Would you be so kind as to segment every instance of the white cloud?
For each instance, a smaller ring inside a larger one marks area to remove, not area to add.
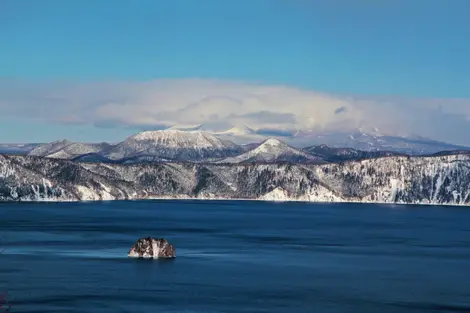
[[[470,129],[470,99],[410,99],[387,97],[360,97],[329,94],[283,86],[273,86],[241,82],[210,80],[189,79],[185,80],[158,80],[146,82],[130,82],[77,84],[53,83],[31,83],[0,81],[0,116],[5,117],[18,117],[31,118],[60,123],[91,124],[106,127],[136,126],[141,127],[168,127],[176,124],[191,127],[199,123],[218,131],[235,126],[247,125],[255,129],[274,129],[286,131],[309,130],[348,131],[359,127],[372,129],[376,127],[386,134],[396,135],[417,134],[451,142],[469,144],[466,134]]]

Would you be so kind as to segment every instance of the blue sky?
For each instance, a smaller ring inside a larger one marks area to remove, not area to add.
[[[164,80],[176,81],[190,79],[206,85],[206,80],[216,80],[225,84],[233,83],[236,87],[225,89],[224,97],[237,98],[231,93],[240,94],[240,85],[250,90],[250,94],[259,94],[248,87],[259,84],[339,97],[351,96],[377,103],[372,112],[382,112],[385,125],[390,101],[406,115],[406,107],[413,106],[409,114],[422,112],[431,119],[422,121],[423,130],[412,128],[409,132],[435,135],[424,126],[440,112],[450,125],[466,126],[466,115],[470,108],[466,99],[470,98],[470,23],[468,16],[470,0],[338,0],[334,1],[296,0],[171,0],[166,1],[152,0],[69,0],[0,0],[0,38],[3,43],[0,53],[0,131],[1,142],[49,141],[65,137],[75,140],[95,141],[120,139],[141,127],[175,122],[189,124],[190,120],[167,114],[168,108],[161,103],[158,110],[151,108],[153,102],[148,100],[154,89],[148,86],[149,82]],[[115,115],[111,122],[97,119],[98,107],[114,102],[121,100],[122,116]],[[131,106],[143,112],[149,107],[154,119],[124,119]],[[45,95],[61,95],[61,100],[53,103],[62,106],[60,114],[45,114],[55,109]],[[201,100],[201,94],[196,94],[177,103],[182,107]],[[248,110],[245,114],[259,114],[277,106],[265,103],[254,112]],[[89,93],[79,107],[77,103],[76,89]],[[299,127],[317,127],[321,122],[298,121]],[[220,104],[212,99],[210,104],[200,105],[200,110],[206,111]],[[317,116],[330,117],[325,112],[309,111],[313,119]],[[455,133],[442,133],[442,140],[454,140]],[[214,98],[221,97],[220,83],[215,83]],[[364,118],[364,107],[353,118]],[[79,110],[91,110],[85,119]],[[303,107],[298,107],[293,116],[301,115]],[[282,94],[287,104],[296,101]],[[280,109],[273,109],[276,114],[289,114]],[[304,105],[306,110],[311,110],[308,98]],[[113,93],[113,89],[133,90],[122,94],[122,90]],[[212,96],[212,89],[206,89],[208,96]],[[356,109],[361,105],[353,104],[351,110]],[[337,103],[334,110],[344,107]],[[142,98],[147,99],[144,109]],[[230,106],[223,102],[219,107]],[[175,90],[177,96],[183,91]]]

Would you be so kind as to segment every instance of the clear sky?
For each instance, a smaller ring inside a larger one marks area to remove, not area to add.
[[[378,113],[381,117],[375,126],[393,131],[401,126],[388,124],[389,112],[400,112],[396,119],[407,125],[410,132],[437,137],[442,140],[463,142],[464,138],[456,140],[457,132],[447,129],[455,124],[460,132],[470,130],[467,122],[470,110],[470,0],[174,0],[0,0],[0,142],[50,141],[66,137],[73,140],[97,141],[122,139],[137,129],[162,125],[205,123],[203,117],[194,118],[187,108],[196,105],[199,115],[223,123],[259,123],[261,127],[330,128],[347,120],[353,125],[372,126],[371,116]],[[341,121],[324,107],[349,113]],[[407,114],[423,114],[415,128]],[[443,129],[433,130],[425,125],[443,120]],[[204,93],[194,91],[178,99],[188,89],[204,90]],[[261,97],[272,89],[278,97]],[[291,104],[296,106],[291,110],[285,110]],[[236,105],[243,102],[243,111]],[[275,115],[267,118],[266,111]]]

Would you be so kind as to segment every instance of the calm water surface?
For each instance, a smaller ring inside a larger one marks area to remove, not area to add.
[[[344,204],[322,204],[197,201],[124,201],[99,203],[18,204],[0,204],[0,233],[4,252],[0,257],[0,291],[7,291],[13,312],[215,312],[470,312],[470,209],[432,206],[395,206]],[[135,241],[141,236],[163,236],[177,247],[176,260],[140,260],[127,258],[126,254]]]

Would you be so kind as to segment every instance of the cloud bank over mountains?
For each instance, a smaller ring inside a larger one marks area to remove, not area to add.
[[[416,99],[387,96],[367,96],[331,94],[278,85],[267,85],[249,82],[196,79],[164,79],[144,82],[68,83],[8,81],[0,81],[0,115],[5,118],[17,118],[32,119],[54,123],[66,123],[87,124],[102,127],[130,127],[146,129],[163,129],[171,127],[192,128],[202,124],[205,130],[223,131],[233,127],[249,127],[256,130],[286,134],[310,130],[321,132],[347,132],[360,128],[367,131],[378,128],[383,135],[417,135],[459,144],[470,144],[466,134],[470,129],[470,99]]]

